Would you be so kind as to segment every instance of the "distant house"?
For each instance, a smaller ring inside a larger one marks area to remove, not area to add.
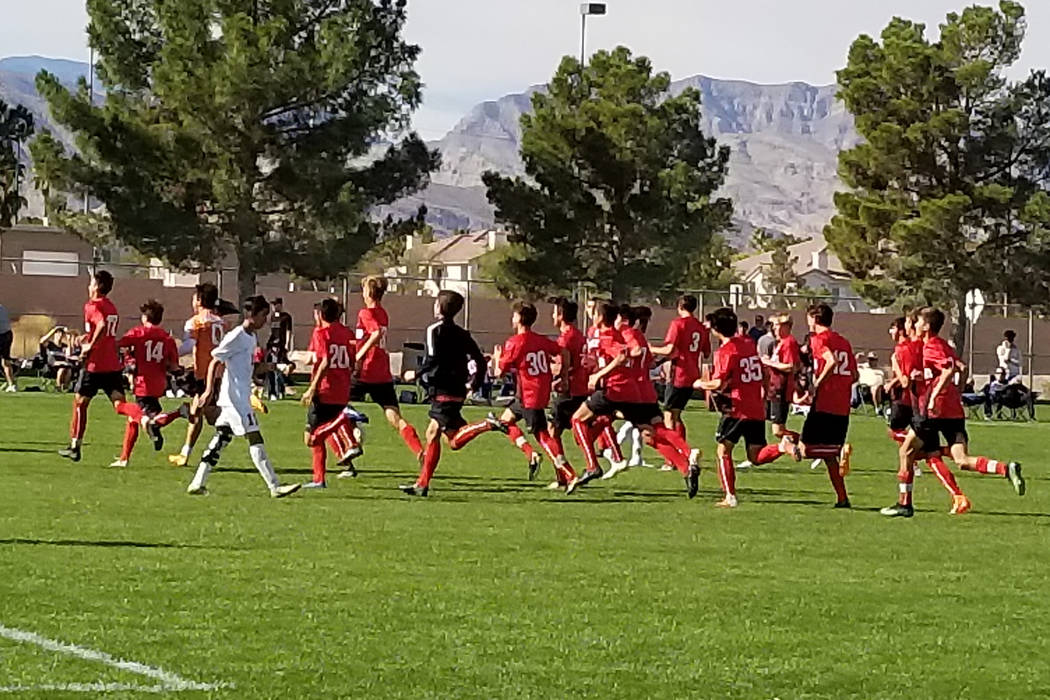
[[[799,287],[811,290],[826,290],[831,296],[830,303],[834,308],[851,311],[866,311],[870,308],[858,297],[851,284],[853,278],[845,269],[838,258],[828,248],[826,240],[820,235],[787,248],[795,260],[794,271],[800,282]],[[772,254],[767,252],[741,259],[734,263],[734,269],[743,282],[746,293],[756,298],[761,306],[768,305],[771,300],[762,299],[773,295],[774,290],[770,288],[767,277],[772,261]],[[785,290],[789,293],[794,290]]]
[[[89,270],[93,260],[93,249],[90,244],[60,228],[45,226],[19,224],[7,229],[0,229],[0,274],[29,276],[62,277],[77,277]]]
[[[455,235],[427,243],[421,243],[413,236],[407,237],[405,254],[401,265],[387,271],[387,276],[395,279],[400,276],[423,278],[418,294],[434,296],[442,289],[453,290],[465,295],[478,291],[477,284],[470,284],[480,279],[479,266],[480,257],[507,244],[507,233],[502,231],[486,230]]]

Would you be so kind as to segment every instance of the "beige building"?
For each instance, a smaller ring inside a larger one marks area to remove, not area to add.
[[[436,296],[439,290],[446,289],[459,292],[464,295],[476,294],[490,285],[477,283],[482,277],[479,270],[480,259],[488,253],[508,244],[507,233],[495,229],[454,235],[428,243],[420,243],[416,237],[407,237],[405,253],[402,264],[387,271],[387,276],[393,279],[401,276],[423,278],[417,294],[428,296]]]

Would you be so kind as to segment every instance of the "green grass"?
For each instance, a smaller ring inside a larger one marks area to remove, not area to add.
[[[917,480],[915,519],[886,521],[876,511],[895,499],[894,451],[879,421],[856,417],[851,432],[858,454],[848,483],[855,509],[836,512],[826,474],[786,461],[739,476],[740,509],[717,511],[717,481],[706,458],[700,497],[687,502],[678,475],[638,469],[567,498],[525,480],[525,462],[501,435],[484,436],[460,454],[446,453],[428,500],[410,500],[394,488],[415,476],[415,462],[385,423],[369,426],[361,477],[281,501],[271,501],[240,440],[229,447],[204,499],[184,495],[189,476],[141,443],[127,471],[104,470],[118,451],[122,425],[102,401],[92,406],[83,463],[73,465],[53,455],[67,437],[69,398],[43,394],[0,396],[0,624],[162,668],[193,681],[233,683],[233,688],[179,693],[187,697],[259,698],[326,697],[880,698],[1035,697],[1048,693],[1043,637],[1050,621],[1045,572],[1050,503],[1043,461],[1046,425],[974,424],[974,450],[1026,462],[1030,494],[1019,500],[1004,479],[963,473],[959,481],[976,505],[967,517],[949,517],[949,498],[931,474]],[[0,686],[103,682],[152,684],[149,678],[0,639]],[[302,408],[285,401],[262,420],[271,455],[284,479],[309,479],[309,454],[301,444]],[[689,412],[690,440],[712,454],[713,415]],[[169,444],[181,445],[182,423],[167,430]],[[406,415],[422,429],[425,410],[413,406]],[[20,697],[63,697],[62,692],[42,691]]]

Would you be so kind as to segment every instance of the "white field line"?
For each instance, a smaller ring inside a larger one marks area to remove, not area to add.
[[[0,687],[0,692],[18,692],[22,690],[66,690],[82,692],[98,692],[108,690],[139,690],[145,692],[163,692],[197,690],[206,691],[232,687],[229,683],[202,683],[188,680],[168,671],[136,662],[123,660],[101,651],[91,649],[50,639],[31,632],[7,627],[0,624],[0,636],[13,641],[33,644],[46,650],[66,654],[84,660],[98,662],[125,671],[160,681],[162,685],[154,686],[127,686],[123,684],[107,683],[80,684],[76,683],[55,685]]]
[[[43,692],[71,692],[94,693],[132,692],[158,694],[175,692],[172,688],[163,684],[151,686],[119,683],[78,683],[56,684],[0,686],[0,693]]]

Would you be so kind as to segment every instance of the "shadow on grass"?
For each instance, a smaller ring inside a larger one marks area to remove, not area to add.
[[[4,447],[0,447],[0,453],[28,453],[51,454],[57,454],[57,450],[61,448],[48,449],[40,448],[24,448]]]
[[[26,538],[5,538],[0,540],[0,545],[29,545],[38,546],[115,548],[150,549],[211,549],[232,550],[238,548],[225,546],[219,547],[178,543],[119,541],[95,540],[83,540],[61,539],[49,540]]]

